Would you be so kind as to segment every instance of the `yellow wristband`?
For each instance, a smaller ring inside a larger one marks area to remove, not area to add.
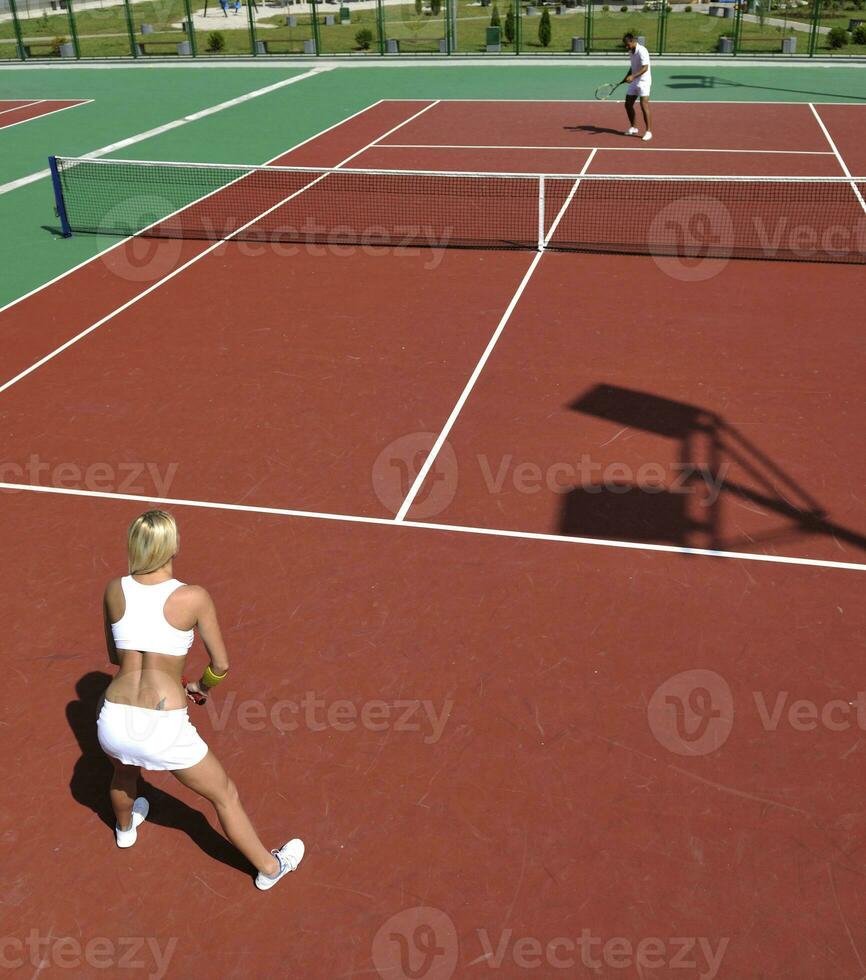
[[[205,669],[200,682],[203,686],[209,689],[219,684],[227,675],[228,671],[226,670],[223,674],[219,675],[213,672],[209,664]]]

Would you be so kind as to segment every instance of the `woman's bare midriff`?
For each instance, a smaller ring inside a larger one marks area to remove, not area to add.
[[[159,710],[172,710],[187,707],[187,698],[181,682],[185,657],[138,651],[117,650],[120,663],[119,671],[105,692],[105,698],[111,702]]]

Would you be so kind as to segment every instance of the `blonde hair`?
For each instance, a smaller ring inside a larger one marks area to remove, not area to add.
[[[175,520],[169,513],[161,510],[151,510],[141,515],[131,523],[128,533],[128,557],[130,574],[145,574],[155,571],[164,565],[176,555],[179,549],[179,534]]]

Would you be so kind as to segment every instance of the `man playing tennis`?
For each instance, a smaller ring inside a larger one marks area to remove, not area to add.
[[[637,136],[639,130],[635,125],[635,100],[639,98],[646,129],[641,139],[646,142],[652,140],[651,112],[649,100],[652,81],[649,50],[637,40],[632,33],[626,33],[623,39],[625,46],[630,52],[631,65],[629,74],[626,75],[623,81],[629,84],[625,100],[625,106],[630,126],[624,133],[628,136]]]

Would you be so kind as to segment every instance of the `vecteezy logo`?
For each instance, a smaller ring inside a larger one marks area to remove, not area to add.
[[[657,266],[667,275],[680,281],[691,282],[705,281],[719,274],[730,259],[733,237],[733,225],[729,209],[719,200],[704,196],[688,196],[671,201],[654,216],[649,228],[647,244]]]
[[[150,237],[137,234],[177,209],[169,202],[149,195],[127,198],[105,212],[97,229],[103,234],[132,236],[117,247],[102,254],[101,259],[111,273],[131,282],[155,282],[175,269],[183,249],[183,243],[179,237]]]
[[[415,907],[396,914],[387,920],[378,930],[372,944],[373,963],[382,980],[450,980],[456,967],[458,954],[458,940],[454,923],[443,911],[430,907]]]
[[[409,494],[437,439],[437,434],[428,432],[417,432],[400,437],[389,444],[380,452],[372,468],[373,489],[380,502],[391,513],[396,514]],[[456,453],[446,441],[441,447],[411,508],[412,518],[423,520],[439,515],[452,501],[457,490],[458,468]]]
[[[696,669],[672,676],[656,689],[649,703],[647,711],[649,727],[659,743],[668,750],[682,756],[697,756],[709,754],[722,746],[729,736],[733,725],[734,709],[732,693],[726,681],[718,674],[710,670]]]

